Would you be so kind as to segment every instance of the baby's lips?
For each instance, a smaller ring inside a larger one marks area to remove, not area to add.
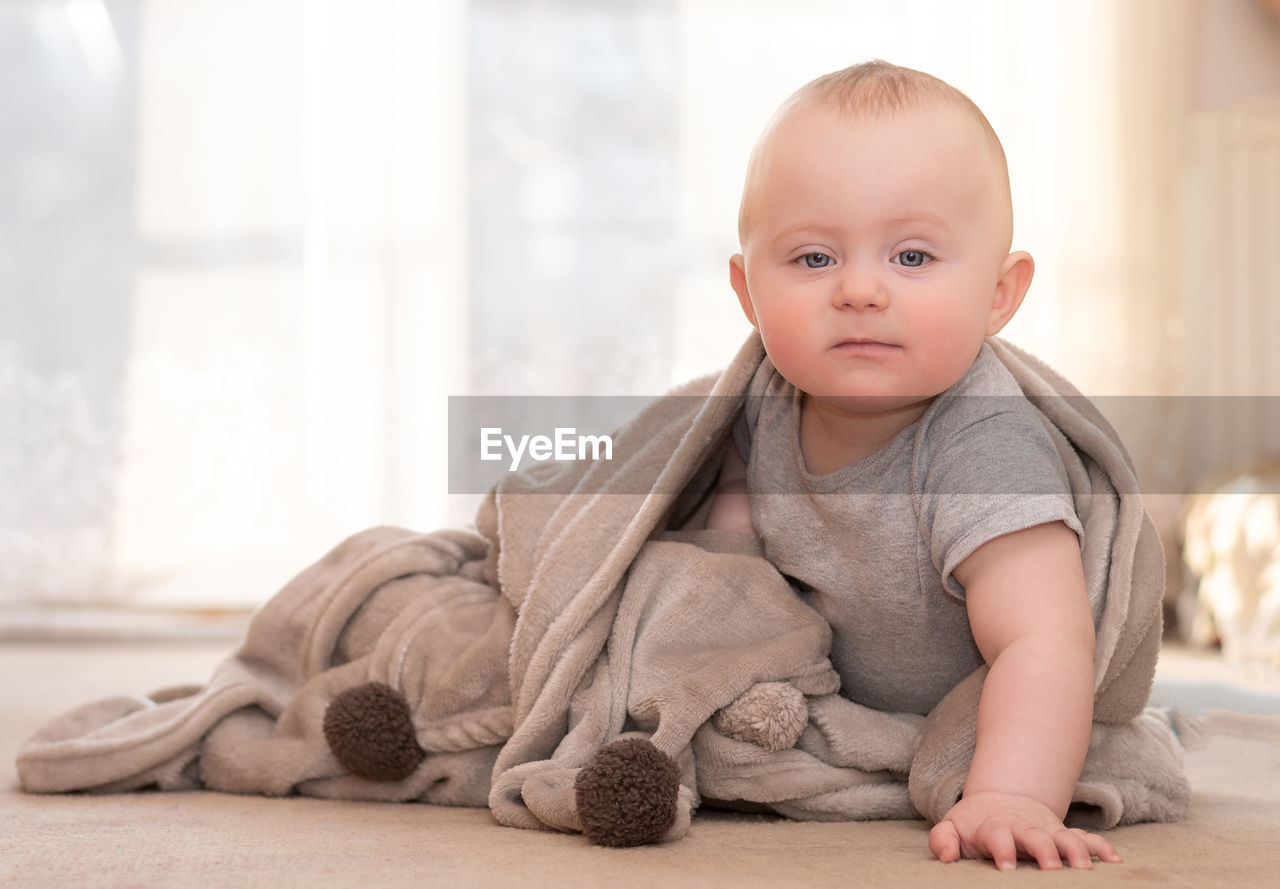
[[[870,338],[855,337],[844,339],[836,343],[833,348],[866,349],[874,349],[878,348],[889,349],[901,348],[898,344],[892,342]]]

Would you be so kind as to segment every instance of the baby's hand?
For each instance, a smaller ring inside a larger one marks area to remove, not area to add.
[[[1091,868],[1093,855],[1106,862],[1120,862],[1120,857],[1110,843],[1101,837],[1078,829],[1067,829],[1051,810],[1042,803],[1029,797],[993,792],[982,792],[964,796],[932,829],[929,836],[929,848],[940,861],[949,862],[964,858],[989,858],[1002,870],[1015,868],[1018,855],[1035,860],[1042,869],[1060,869],[1064,858],[1072,868]]]

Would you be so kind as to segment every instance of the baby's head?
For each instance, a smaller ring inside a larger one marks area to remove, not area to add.
[[[731,281],[749,321],[759,329],[775,368],[802,392],[854,411],[923,404],[957,381],[974,361],[984,337],[998,332],[1016,311],[1030,282],[1033,266],[1029,254],[1011,253],[1012,213],[1005,156],[995,133],[979,109],[958,90],[927,74],[873,61],[817,79],[789,98],[768,125],[751,156],[739,217],[742,252],[731,259]]]

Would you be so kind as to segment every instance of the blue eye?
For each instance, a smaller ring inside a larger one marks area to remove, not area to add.
[[[905,250],[895,256],[894,260],[905,267],[914,268],[919,268],[934,258],[922,251],[916,250]]]
[[[827,254],[816,252],[805,254],[798,259],[806,268],[815,269],[819,269],[828,267],[834,264],[834,259]]]

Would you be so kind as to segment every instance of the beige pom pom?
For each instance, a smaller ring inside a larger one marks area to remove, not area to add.
[[[713,726],[725,736],[755,744],[769,751],[774,752],[792,747],[799,738],[808,721],[808,711],[804,696],[797,688],[785,682],[757,683],[736,700],[713,715]]]

